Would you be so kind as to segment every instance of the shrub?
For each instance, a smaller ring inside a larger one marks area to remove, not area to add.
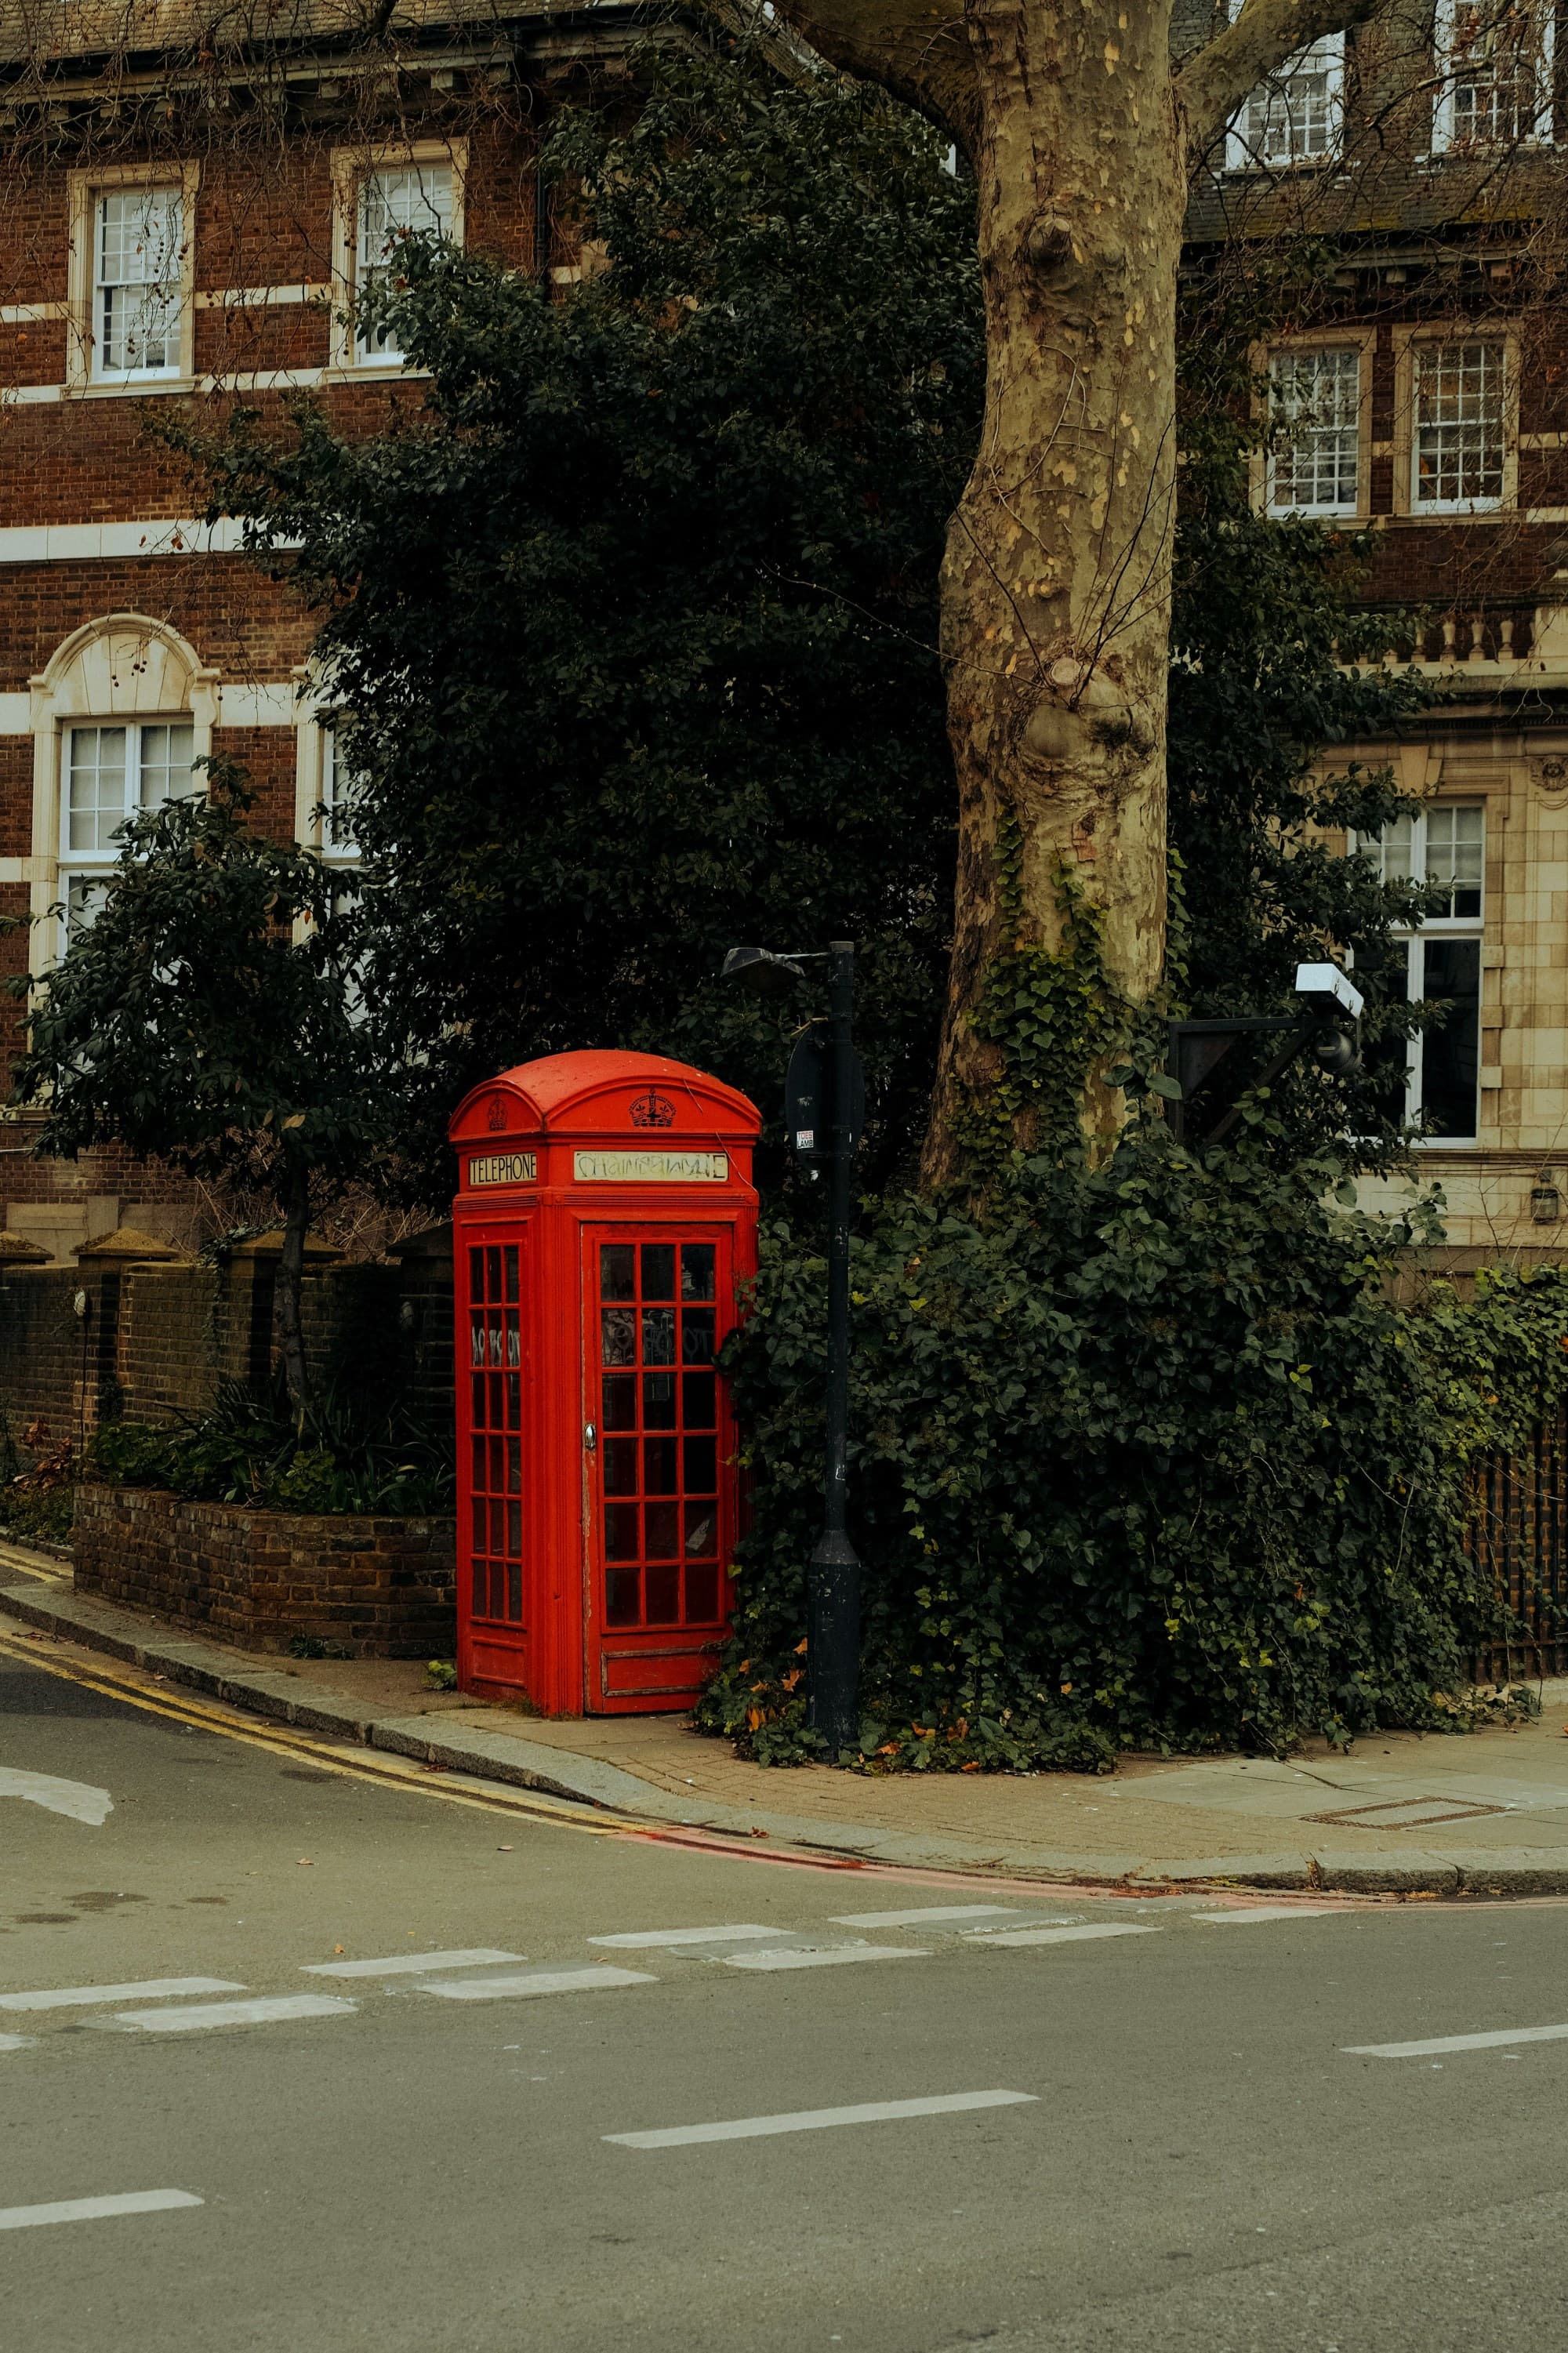
[[[1498,1605],[1463,1544],[1474,1465],[1561,1397],[1568,1359],[1568,1282],[1561,1272],[1491,1278],[1472,1307],[1436,1286],[1418,1308],[1397,1305],[1388,1285],[1397,1255],[1432,1229],[1359,1216],[1331,1198],[1343,1164],[1322,1158],[1280,1172],[1251,1141],[1234,1153],[1184,1151],[1157,1122],[1136,1122],[1102,1168],[1042,1155],[1011,1166],[981,1214],[903,1198],[881,1203],[853,1254],[852,1512],[864,1568],[862,1762],[890,1766],[1110,1768],[1119,1749],[1279,1748],[1308,1728],[1341,1742],[1376,1725],[1447,1725],[1472,1652],[1499,1625]],[[813,1754],[803,1701],[804,1570],[820,1525],[825,1262],[805,1235],[781,1222],[765,1229],[753,1314],[729,1348],[752,1496],[752,1529],[740,1546],[736,1634],[697,1719],[765,1762]]]
[[[232,1382],[222,1385],[211,1409],[164,1427],[121,1421],[105,1424],[91,1440],[87,1472],[121,1484],[160,1487],[198,1500],[235,1502],[294,1513],[419,1514],[451,1511],[454,1487],[449,1436],[425,1431],[405,1413],[371,1417],[348,1395],[331,1391],[304,1417],[292,1412],[280,1382],[263,1388]]]

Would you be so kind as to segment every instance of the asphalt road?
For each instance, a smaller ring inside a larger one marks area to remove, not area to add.
[[[981,2344],[1003,2353],[1489,2353],[1562,2341],[1568,2318],[1568,1912],[1562,1904],[1233,1906],[1195,1898],[1129,1902],[710,1852],[618,1833],[587,1812],[530,1810],[439,1776],[357,1778],[356,1754],[204,1728],[22,1662],[0,1637],[0,2327],[8,2353],[935,2353]],[[1556,2026],[1563,2037],[1384,2058],[1356,2048]],[[618,2137],[744,2122],[747,2134],[637,2146]],[[749,1930],[700,1942],[603,1945],[594,1938]],[[839,2110],[932,2101],[936,2109],[840,2122]],[[164,2202],[102,2215],[73,2207],[153,2194]]]

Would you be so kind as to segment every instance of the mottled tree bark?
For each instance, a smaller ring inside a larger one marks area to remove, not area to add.
[[[1133,1006],[1156,988],[1163,968],[1166,879],[1164,744],[1174,484],[1175,292],[1189,169],[1258,79],[1307,41],[1369,15],[1374,0],[1249,0],[1239,18],[1178,69],[1170,55],[1170,0],[782,0],[782,11],[807,39],[846,69],[879,81],[952,131],[973,165],[988,351],[987,396],[980,451],[949,532],[942,574],[942,646],[959,801],[958,872],[950,988],[922,1176],[932,1187],[956,1173],[955,1124],[970,1091],[985,1089],[992,1054],[969,1024],[994,958],[1014,945],[1056,946],[1060,930],[1058,871],[1067,868],[1098,913],[1109,984]],[[1021,843],[1021,926],[1005,924],[998,887],[998,836],[1010,817]],[[1090,1138],[1114,1133],[1121,1098],[1091,1077],[1082,1109]]]

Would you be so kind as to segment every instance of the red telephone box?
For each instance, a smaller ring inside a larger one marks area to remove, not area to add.
[[[468,1094],[449,1128],[459,1158],[455,1221],[458,1453],[458,1680],[462,1689],[522,1694],[547,1714],[666,1712],[690,1704],[713,1670],[729,1620],[739,1492],[729,1402],[713,1358],[736,1320],[736,1284],[754,1272],[757,1202],[750,1168],[760,1117],[748,1099],[703,1072],[659,1056],[584,1050],[545,1058],[506,1071]]]

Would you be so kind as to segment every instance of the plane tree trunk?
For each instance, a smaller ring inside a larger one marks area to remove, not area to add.
[[[1170,0],[782,0],[781,12],[819,50],[847,70],[880,82],[950,130],[973,167],[987,343],[987,388],[980,449],[948,534],[942,580],[942,641],[958,797],[958,861],[950,987],[921,1175],[932,1187],[958,1173],[960,1122],[994,1074],[994,1053],[971,1022],[998,954],[1060,943],[1064,872],[1096,913],[1108,985],[1132,1007],[1148,998],[1162,978],[1166,929],[1165,721],[1175,468],[1175,292],[1190,169],[1258,79],[1309,40],[1369,15],[1374,0],[1249,0],[1237,22],[1181,64],[1170,53]],[[1080,1113],[1091,1142],[1114,1134],[1121,1099],[1090,1072]]]

